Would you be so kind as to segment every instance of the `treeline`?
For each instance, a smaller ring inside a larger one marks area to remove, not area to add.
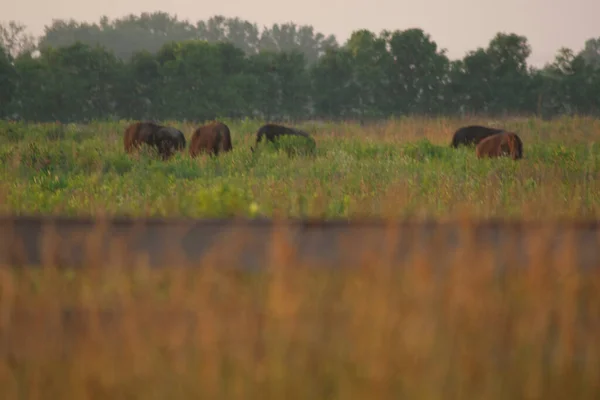
[[[103,16],[97,24],[81,23],[74,21],[54,20],[52,24],[45,29],[45,33],[39,41],[39,48],[70,46],[78,41],[87,44],[94,45],[98,44],[114,52],[117,57],[127,60],[136,52],[140,50],[156,52],[166,43],[190,40],[202,40],[210,42],[228,41],[248,55],[256,54],[262,51],[290,51],[297,50],[303,53],[309,62],[314,62],[328,48],[337,48],[338,44],[334,36],[316,32],[312,26],[299,26],[293,23],[277,24],[261,29],[255,24],[238,18],[228,18],[218,15],[204,21],[199,21],[193,24],[188,21],[181,21],[176,17],[163,12],[135,14],[119,19],[112,20]]]
[[[36,44],[15,23],[0,30],[0,117],[36,121],[80,122],[104,118],[204,120],[222,117],[258,117],[271,120],[315,118],[368,120],[402,115],[505,114],[535,114],[545,117],[572,113],[596,115],[600,112],[600,39],[589,39],[579,55],[568,49],[560,49],[554,62],[539,70],[526,64],[531,50],[526,38],[516,34],[498,33],[486,47],[470,52],[462,60],[450,60],[429,35],[419,29],[384,31],[378,34],[365,30],[355,31],[344,45],[338,45],[333,37],[314,32],[311,27],[276,26],[259,33],[256,26],[240,20],[215,17],[207,22],[192,25],[159,13],[110,22],[106,19],[90,25],[55,20]],[[160,47],[152,48],[150,43],[160,43]],[[143,50],[130,44],[138,42]],[[160,37],[163,42],[147,39]]]

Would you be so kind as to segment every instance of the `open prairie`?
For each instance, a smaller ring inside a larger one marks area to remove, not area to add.
[[[452,218],[459,214],[479,219],[490,217],[532,219],[597,216],[600,203],[599,177],[600,165],[600,119],[566,117],[558,120],[514,119],[492,121],[484,119],[403,119],[363,126],[353,123],[304,123],[297,125],[307,130],[317,141],[317,157],[298,156],[290,158],[283,151],[252,154],[250,150],[259,121],[226,121],[232,132],[233,151],[212,159],[207,156],[191,159],[187,151],[191,135],[197,124],[166,122],[182,130],[188,141],[186,151],[167,162],[149,155],[129,156],[123,150],[123,133],[128,122],[100,122],[87,125],[27,125],[2,123],[0,139],[0,193],[2,212],[77,215],[183,216],[187,217],[274,216],[333,218],[375,217],[414,218]],[[478,160],[473,149],[453,149],[448,146],[455,128],[471,123],[481,123],[517,132],[523,141],[524,158],[516,162],[509,159]]]
[[[3,214],[113,215],[186,217],[275,216],[360,219],[366,217],[456,220],[460,235],[450,239],[433,229],[422,242],[419,229],[377,235],[356,230],[353,244],[321,247],[321,260],[330,252],[357,252],[349,269],[337,261],[315,267],[287,235],[275,232],[264,238],[262,268],[250,271],[230,268],[226,256],[237,253],[236,241],[245,239],[230,235],[193,268],[182,268],[176,254],[160,268],[148,268],[149,260],[118,257],[131,242],[119,241],[120,228],[97,234],[115,238],[109,249],[100,247],[91,236],[84,248],[87,269],[64,269],[50,256],[52,241],[45,241],[40,256],[44,269],[22,269],[0,264],[0,399],[342,399],[598,399],[600,393],[600,268],[578,268],[578,260],[598,247],[594,228],[584,241],[570,231],[561,236],[551,232],[557,220],[595,220],[599,209],[600,120],[573,117],[549,121],[530,119],[403,119],[367,126],[351,123],[300,123],[317,141],[317,155],[288,157],[284,152],[249,150],[260,121],[225,121],[232,131],[233,151],[215,158],[201,157],[191,160],[187,151],[166,162],[148,153],[127,156],[122,148],[126,121],[78,125],[2,124],[0,139],[0,202]],[[474,149],[450,149],[449,144],[455,128],[472,123],[500,126],[519,134],[524,144],[524,159],[476,159]],[[544,225],[554,237],[530,233],[527,241],[517,242],[506,228],[502,241],[478,225],[488,218],[524,220]],[[197,125],[173,122],[188,139]],[[208,235],[198,234],[188,248],[202,247]],[[2,252],[13,246],[1,236]],[[317,246],[322,234],[304,247]]]

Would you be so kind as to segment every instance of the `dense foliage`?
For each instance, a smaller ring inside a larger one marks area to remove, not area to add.
[[[112,21],[103,18],[98,25],[55,20],[35,46],[18,23],[2,28],[0,58],[0,117],[33,121],[81,122],[96,119],[169,119],[204,120],[219,117],[257,117],[269,120],[318,118],[367,120],[399,115],[508,114],[551,116],[562,114],[597,114],[600,109],[600,39],[590,39],[580,54],[561,48],[554,62],[541,69],[530,68],[527,63],[531,50],[526,38],[516,34],[497,33],[486,48],[475,49],[460,60],[450,60],[430,36],[420,29],[384,31],[378,35],[366,30],[355,31],[344,45],[338,45],[334,37],[314,32],[312,27],[286,24],[259,31],[254,23],[217,16],[193,25],[159,12]]]

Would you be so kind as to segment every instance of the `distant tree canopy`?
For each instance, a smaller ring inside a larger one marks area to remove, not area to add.
[[[113,52],[121,59],[128,60],[138,51],[145,50],[154,53],[167,43],[191,40],[203,40],[211,43],[225,41],[231,43],[249,55],[257,54],[262,50],[278,52],[299,51],[304,54],[308,62],[314,62],[328,48],[338,47],[335,37],[315,32],[312,26],[298,26],[292,23],[275,24],[270,28],[264,28],[261,32],[256,24],[236,18],[226,18],[220,15],[212,17],[206,21],[199,21],[195,24],[179,20],[175,17],[163,12],[143,13],[139,16],[131,15],[111,21],[106,17],[102,17],[98,23],[90,24],[73,21],[53,20],[53,24],[45,29],[45,33],[40,39],[39,48],[71,46],[78,41],[90,45],[100,45]]]
[[[451,60],[422,29],[383,31],[378,35],[367,30],[358,30],[340,47],[334,37],[316,33],[312,27],[292,24],[276,25],[260,32],[256,25],[242,20],[217,16],[193,25],[163,13],[144,14],[111,21],[103,17],[98,24],[54,21],[37,43],[26,33],[23,25],[13,22],[0,28],[0,117],[38,121],[80,122],[105,118],[206,120],[221,117],[258,117],[273,120],[316,118],[365,120],[412,114],[423,115],[484,114],[492,116],[507,114],[535,114],[547,117],[564,114],[600,115],[600,38],[588,40],[579,55],[565,48],[559,50],[554,62],[541,69],[531,68],[527,63],[531,50],[526,38],[516,34],[497,33],[486,48],[478,48],[459,60]]]

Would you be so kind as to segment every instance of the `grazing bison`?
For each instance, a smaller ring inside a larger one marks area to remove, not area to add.
[[[186,141],[182,132],[175,128],[163,126],[153,122],[147,121],[142,122],[137,122],[127,127],[124,137],[124,145],[126,153],[130,153],[137,149],[143,144],[156,148],[163,160],[170,158],[174,151],[180,151],[184,149],[186,145]]]
[[[460,145],[470,146],[471,145],[476,145],[482,140],[489,136],[503,132],[503,129],[492,128],[478,125],[471,125],[469,126],[461,127],[454,133],[451,144],[451,147],[456,148]]]
[[[504,132],[503,132],[490,136],[480,141],[476,148],[476,154],[478,158],[510,156],[514,160],[522,159],[523,154],[523,149],[522,142],[518,135],[512,132]]]
[[[155,135],[151,137],[163,159],[167,159],[171,157],[175,151],[183,151],[186,146],[186,140],[184,134],[178,129],[171,127],[162,127]]]
[[[189,151],[192,158],[194,158],[200,153],[205,152],[215,156],[219,154],[219,152],[227,152],[233,149],[229,127],[223,123],[219,122],[214,122],[200,127],[196,129],[191,138]]]
[[[313,151],[316,144],[315,140],[307,133],[301,130],[288,127],[276,124],[269,123],[262,126],[258,129],[256,136],[256,140],[255,147],[257,147],[264,137],[267,142],[275,143],[277,139],[283,136],[304,138]],[[251,151],[254,152],[255,148],[251,147]]]

